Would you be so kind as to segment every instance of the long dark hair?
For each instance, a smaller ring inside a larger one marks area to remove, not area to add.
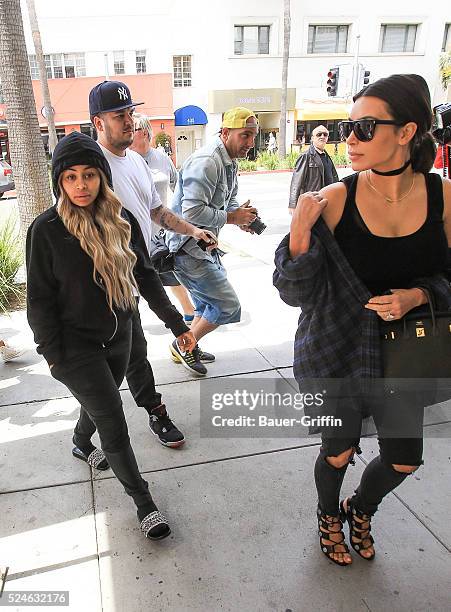
[[[389,111],[393,118],[403,124],[410,122],[416,123],[417,130],[410,144],[410,150],[412,169],[416,172],[428,173],[431,169],[435,158],[436,150],[435,142],[431,133],[432,114],[430,93],[425,79],[418,74],[397,74],[382,78],[364,88],[353,97],[354,101],[364,96],[372,96],[383,100],[387,105]]]

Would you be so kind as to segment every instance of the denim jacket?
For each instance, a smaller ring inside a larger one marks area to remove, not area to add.
[[[231,159],[220,137],[195,152],[187,159],[180,171],[178,181],[170,208],[173,212],[198,227],[212,231],[216,236],[227,220],[227,213],[239,207],[236,199],[238,187],[237,172],[237,162]],[[211,255],[201,250],[190,237],[178,234],[172,231],[166,231],[166,242],[171,252],[176,252],[181,249],[198,259],[210,259]]]

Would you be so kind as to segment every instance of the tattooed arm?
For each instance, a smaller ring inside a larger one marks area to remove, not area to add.
[[[151,219],[165,229],[171,230],[179,234],[191,236],[197,240],[204,240],[211,244],[217,242],[216,236],[207,230],[203,230],[186,221],[162,205],[151,210],[150,213]]]

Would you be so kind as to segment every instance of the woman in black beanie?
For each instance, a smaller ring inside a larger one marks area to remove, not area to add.
[[[169,525],[154,503],[145,480],[141,477],[130,442],[119,390],[128,363],[131,338],[131,316],[136,306],[136,296],[139,292],[187,350],[194,348],[195,340],[184,323],[182,317],[169,301],[155,272],[150,263],[139,225],[130,213],[126,213],[111,188],[112,183],[109,165],[97,143],[87,136],[75,131],[61,140],[55,149],[52,162],[52,179],[57,204],[38,216],[28,229],[26,249],[27,273],[27,316],[38,346],[37,350],[48,362],[52,376],[67,386],[81,404],[80,417],[73,436],[73,455],[99,470],[111,468],[135,503],[142,532],[150,539],[161,539],[170,534]],[[103,450],[95,448],[90,439],[96,426]]]

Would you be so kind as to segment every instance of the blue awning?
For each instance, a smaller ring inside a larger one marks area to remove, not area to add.
[[[207,124],[208,120],[205,112],[200,108],[193,105],[189,105],[178,109],[174,112],[175,118],[175,126],[182,126],[203,125]]]

